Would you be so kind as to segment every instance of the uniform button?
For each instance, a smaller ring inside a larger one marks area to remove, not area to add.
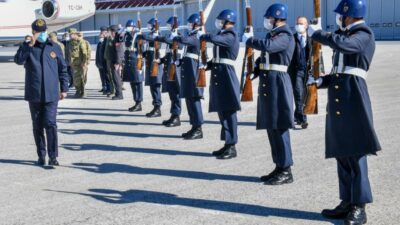
[[[336,77],[339,77],[339,74],[336,74]]]
[[[335,101],[337,103],[339,103],[339,99],[336,98]]]
[[[263,84],[263,87],[266,87],[266,84]]]
[[[264,78],[265,77],[268,75],[264,74]]]
[[[264,96],[267,96],[266,92],[265,94],[264,92]]]
[[[214,69],[217,69],[217,67],[214,67]]]
[[[217,77],[217,75],[214,75],[214,77]]]
[[[184,78],[184,76],[181,77]]]
[[[335,89],[339,89],[339,86],[337,85],[335,85]]]
[[[336,113],[339,117],[341,115],[340,111],[337,111]]]
[[[215,85],[217,86],[218,84],[216,81]]]

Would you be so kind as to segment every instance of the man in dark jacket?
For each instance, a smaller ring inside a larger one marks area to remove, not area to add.
[[[29,102],[29,106],[33,125],[33,132],[38,154],[38,164],[42,166],[45,165],[46,151],[46,140],[44,130],[46,131],[47,143],[47,152],[50,159],[48,164],[54,166],[60,165],[57,160],[58,154],[58,141],[56,117],[58,105],[58,101],[63,99],[67,96],[68,88],[68,81],[67,66],[60,46],[48,39],[46,21],[39,19],[32,23],[32,32],[33,34],[32,41],[28,43],[26,42],[19,48],[15,56],[15,62],[19,65],[24,65],[26,71],[25,82],[25,100]]]
[[[99,42],[97,45],[96,54],[96,65],[99,70],[100,77],[102,86],[102,89],[98,92],[103,92],[103,94],[107,94],[110,90],[110,86],[107,74],[107,66],[104,57],[105,43],[105,39],[107,36],[107,27],[101,27],[100,29]]]
[[[340,199],[341,203],[334,209],[326,209],[321,212],[323,216],[336,219],[344,219],[344,225],[361,225],[367,223],[367,217],[365,209],[365,205],[373,201],[371,188],[368,176],[367,155],[375,155],[381,148],[374,128],[371,103],[366,82],[367,76],[375,51],[375,39],[373,31],[368,27],[363,19],[367,12],[365,0],[342,0],[336,9],[337,17],[337,23],[341,31],[333,33],[323,31],[320,23],[309,27],[309,35],[313,40],[330,47],[334,50],[333,67],[332,73],[317,80],[310,76],[308,83],[313,84],[315,83],[322,88],[328,88],[328,99],[326,123],[326,158],[336,158],[338,171]]]
[[[311,53],[312,48],[311,43],[311,39],[307,35],[308,22],[306,17],[298,17],[297,22],[295,27],[296,31],[294,35],[296,45],[291,63],[289,67],[289,75],[290,73],[292,83],[295,105],[294,119],[296,124],[301,126],[305,130],[308,126],[307,118],[303,111],[304,105],[305,89],[307,74],[308,69],[310,65]]]

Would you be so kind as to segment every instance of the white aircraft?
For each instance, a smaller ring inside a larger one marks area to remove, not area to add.
[[[85,19],[95,14],[95,0],[0,0],[0,44],[8,44],[20,42],[23,40],[24,36],[31,34],[31,23],[36,19],[40,18],[45,19],[48,25],[48,31],[56,31],[68,27]]]

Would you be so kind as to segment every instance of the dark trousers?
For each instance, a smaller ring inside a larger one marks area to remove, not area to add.
[[[130,82],[131,90],[132,88],[133,99],[136,104],[141,103],[143,100],[143,82],[136,83],[134,82]]]
[[[193,126],[201,126],[204,122],[202,110],[201,99],[201,97],[194,97],[190,98],[187,98],[185,99],[188,112],[190,120],[190,124]]]
[[[58,103],[59,102],[39,103],[29,102],[29,106],[31,114],[32,121],[33,127],[33,133],[37,150],[38,157],[44,159],[46,156],[46,140],[45,136],[44,131],[46,132],[47,142],[47,149],[49,158],[54,158],[58,157],[58,143],[57,126],[56,119]]]
[[[294,116],[295,120],[301,123],[307,122],[307,118],[303,110],[304,106],[305,90],[305,72],[302,70],[298,70],[300,71],[297,71],[296,77],[293,84],[293,89],[295,104],[295,114]]]
[[[282,130],[284,129],[268,129],[267,132],[271,148],[272,158],[277,167],[282,168],[287,168],[293,165],[292,154],[290,136],[289,130],[288,129]]]
[[[353,204],[362,204],[371,203],[373,200],[372,193],[368,176],[367,156],[354,156],[356,157],[337,158],[338,172],[339,181],[340,199],[344,201],[349,202]]]
[[[180,116],[181,112],[181,102],[179,90],[178,88],[169,88],[168,92],[171,103],[170,114],[176,116]]]
[[[222,126],[221,133],[221,140],[224,140],[226,145],[233,145],[237,144],[238,140],[237,128],[238,124],[237,117],[237,111],[224,111],[222,112],[218,112],[219,119]]]
[[[105,68],[99,68],[99,72],[102,86],[102,90],[107,92],[110,91],[111,87],[110,89],[110,84],[107,74],[107,69]]]
[[[153,103],[152,101],[153,106],[160,106],[162,105],[161,92],[161,84],[153,84],[155,85],[150,85],[150,90],[153,101]]]
[[[114,85],[115,91],[115,96],[119,97],[123,97],[122,90],[122,81],[120,71],[119,69],[115,69],[114,65],[113,64],[112,73],[112,77]]]
[[[67,71],[69,78],[69,86],[72,86],[73,84],[73,77],[72,70],[70,66],[67,66]]]

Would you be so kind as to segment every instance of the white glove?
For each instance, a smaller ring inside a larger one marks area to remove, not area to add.
[[[310,24],[308,30],[308,36],[311,37],[312,37],[313,34],[317,31],[322,30],[322,25],[321,18],[318,18],[318,23],[316,24]]]
[[[153,38],[160,36],[159,35],[159,33],[158,32],[154,32],[153,34]]]
[[[242,37],[242,42],[245,43],[246,43],[248,39],[253,38],[254,36],[253,28],[251,27],[250,26],[250,30],[249,32],[245,32]]]
[[[316,84],[318,88],[322,83],[322,78],[318,78],[317,80],[313,77],[315,76],[309,76],[307,83],[307,85],[311,85]]]
[[[197,39],[200,39],[201,37],[202,35],[203,37],[204,33],[202,30],[198,30],[196,35]]]

